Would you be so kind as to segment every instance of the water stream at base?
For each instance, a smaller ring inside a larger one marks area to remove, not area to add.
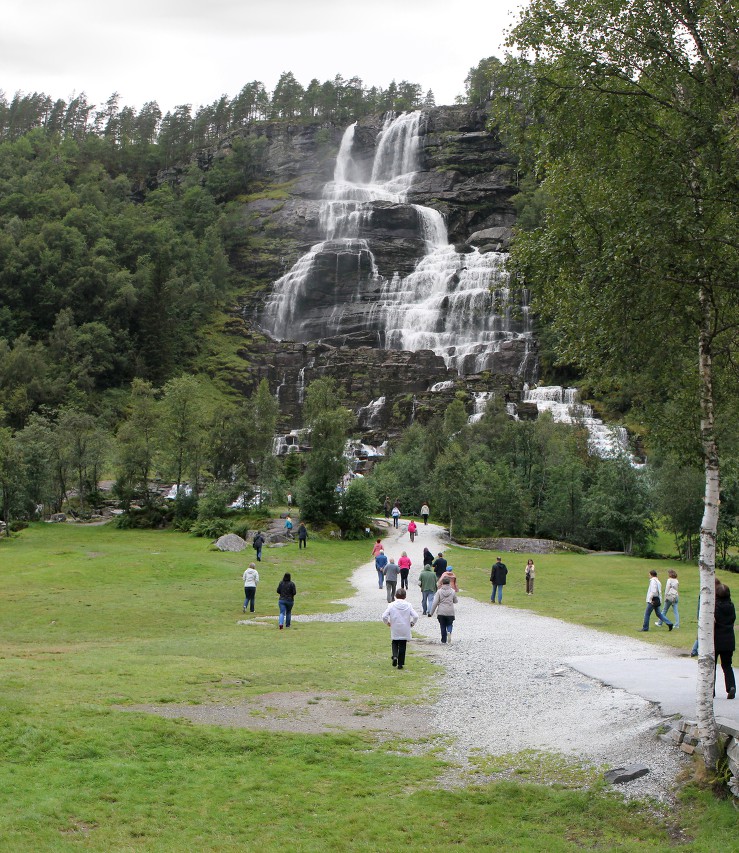
[[[356,258],[357,273],[366,268],[374,285],[371,305],[366,314],[364,331],[379,332],[379,339],[386,349],[415,351],[431,349],[461,374],[471,374],[490,368],[503,343],[523,340],[520,374],[532,371],[534,359],[528,352],[532,335],[527,290],[511,291],[503,253],[490,252],[482,254],[475,248],[460,254],[449,242],[444,219],[438,211],[421,205],[411,205],[426,252],[410,275],[380,274],[367,239],[359,236],[371,234],[373,211],[378,204],[407,205],[407,194],[419,165],[419,142],[422,136],[423,113],[418,111],[387,118],[378,137],[370,180],[362,182],[361,166],[352,156],[356,124],[349,127],[344,134],[335,165],[334,179],[324,187],[320,213],[320,224],[324,239],[296,262],[292,269],[275,283],[261,319],[266,330],[277,339],[306,340],[300,310],[318,260],[325,253]],[[333,306],[328,316],[326,338],[338,333],[347,302]],[[358,288],[348,302],[369,302],[369,297]]]

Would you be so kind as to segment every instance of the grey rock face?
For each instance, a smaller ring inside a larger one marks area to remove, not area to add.
[[[214,544],[214,547],[221,551],[228,552],[238,552],[243,551],[246,547],[246,541],[236,534],[230,533],[220,537]]]

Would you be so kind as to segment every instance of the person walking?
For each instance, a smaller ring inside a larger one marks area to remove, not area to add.
[[[265,542],[265,539],[262,533],[258,531],[253,539],[253,547],[256,552],[256,560],[261,561],[262,548]]]
[[[286,538],[293,539],[292,529],[293,531],[293,523],[289,514],[286,517],[284,525],[285,532]]]
[[[380,538],[378,538],[375,543],[373,547],[372,553],[372,557],[375,558],[380,552],[384,550],[384,546]]]
[[[403,551],[401,557],[398,561],[400,572],[401,588],[408,590],[408,581],[409,571],[412,565],[412,562],[408,556],[406,551]]]
[[[428,504],[425,501],[421,507],[420,512],[424,525],[427,525],[430,512]]]
[[[431,566],[434,560],[432,552],[426,547],[424,547],[423,552],[423,556],[422,561],[424,566]]]
[[[454,573],[452,565],[448,565],[446,570],[437,581],[437,589],[440,589],[445,580],[448,579],[455,593],[459,593],[457,577]]]
[[[451,644],[452,629],[455,617],[455,611],[454,606],[458,601],[457,595],[454,591],[448,578],[442,580],[442,587],[435,593],[430,612],[431,615],[438,611],[437,616],[441,631],[441,644]]]
[[[433,562],[432,565],[438,580],[441,577],[447,569],[448,564],[447,560],[443,557],[443,553],[440,551],[437,557]]]
[[[535,571],[535,567],[533,559],[528,559],[525,569],[526,591],[526,595],[533,595],[534,591]]]
[[[417,530],[417,525],[415,521],[411,520],[408,525],[408,531],[411,543],[415,542],[414,541]]]
[[[378,588],[382,589],[384,585],[384,571],[389,559],[381,549],[375,558],[375,565],[378,577]]]
[[[250,563],[248,567],[243,574],[244,592],[244,603],[242,612],[246,613],[248,607],[250,608],[250,612],[253,613],[255,609],[255,601],[256,589],[259,582],[259,575],[254,563]]]
[[[672,632],[673,624],[660,610],[662,594],[661,584],[658,579],[656,570],[652,569],[650,572],[650,580],[646,597],[646,602],[647,606],[645,612],[643,626],[640,630],[644,632],[649,631],[649,622],[652,612],[655,612],[659,620],[668,625],[668,630]]]
[[[291,573],[285,573],[282,580],[278,585],[277,590],[278,597],[279,615],[278,625],[280,630],[291,626],[291,615],[297,590],[295,585],[291,578]]]
[[[665,605],[662,610],[663,614],[667,614],[670,608],[673,608],[674,622],[674,626],[677,630],[680,625],[678,603],[679,599],[678,586],[679,584],[677,572],[673,569],[668,570],[668,579],[665,585]],[[658,620],[655,624],[659,627],[664,623]]]
[[[395,600],[389,604],[382,616],[383,622],[389,626],[391,631],[391,655],[392,665],[398,669],[404,669],[407,643],[411,638],[411,629],[418,619],[418,615],[413,608],[406,600],[406,590],[401,588],[395,595]]]
[[[422,607],[423,615],[431,616],[430,609],[433,598],[437,590],[437,577],[430,564],[425,564],[419,576],[419,586],[421,587],[422,599]]]
[[[301,521],[298,528],[298,536],[299,548],[307,548],[307,544],[308,534],[305,524]]]
[[[494,602],[497,594],[497,600],[500,605],[502,603],[503,589],[506,583],[506,579],[508,571],[507,567],[502,561],[501,557],[497,557],[495,562],[492,567],[490,579],[492,586],[491,602]]]
[[[384,576],[388,603],[390,603],[394,600],[397,584],[398,575],[400,571],[398,564],[396,564],[392,555],[384,567]]]
[[[393,525],[396,530],[399,526],[399,519],[401,514],[399,506],[396,502],[391,511],[393,521]]]
[[[714,622],[714,643],[715,653],[722,667],[728,700],[734,699],[736,695],[736,682],[732,667],[732,658],[736,643],[734,627],[736,619],[735,606],[731,600],[729,587],[721,583],[716,589],[716,596]]]
[[[389,497],[390,496],[386,496],[383,503],[383,507],[385,518],[388,519],[390,518],[391,506],[391,501]]]

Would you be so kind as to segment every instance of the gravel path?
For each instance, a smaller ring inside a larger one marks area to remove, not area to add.
[[[658,740],[655,730],[663,719],[655,705],[637,696],[588,678],[567,665],[567,658],[619,654],[627,658],[656,654],[654,648],[637,640],[608,634],[508,607],[503,604],[482,603],[464,596],[464,573],[459,576],[460,596],[451,646],[441,646],[437,619],[420,616],[414,631],[423,638],[410,643],[407,665],[413,666],[413,653],[425,653],[443,665],[444,673],[438,681],[442,689],[434,714],[440,732],[454,734],[449,757],[465,766],[475,754],[500,755],[533,749],[560,754],[598,766],[617,767],[640,761],[650,767],[649,775],[617,788],[628,797],[652,796],[661,801],[670,799],[676,777],[689,761],[684,754]],[[368,562],[353,573],[354,596],[341,602],[349,608],[342,613],[292,617],[297,621],[377,621],[387,605],[384,591],[378,589],[374,560]],[[398,533],[391,528],[383,539],[387,554],[397,559],[404,549],[413,562],[410,577],[409,600],[420,615],[420,591],[417,581],[424,545],[435,554],[444,548],[441,540],[442,528],[429,524],[411,544],[402,524]],[[523,566],[518,556],[509,556],[509,583],[523,582]],[[495,556],[481,551],[480,567],[489,567]]]

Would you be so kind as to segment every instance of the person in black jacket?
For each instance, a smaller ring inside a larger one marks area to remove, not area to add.
[[[299,548],[307,548],[307,543],[308,533],[305,524],[301,521],[298,528],[298,534]]]
[[[279,629],[289,628],[291,624],[291,614],[296,594],[296,585],[292,582],[290,573],[285,573],[283,578],[276,590],[279,597],[278,601],[279,607]]]
[[[265,542],[265,538],[261,532],[257,532],[253,539],[253,547],[256,552],[256,560],[261,562],[261,555],[263,546]]]
[[[716,658],[720,661],[724,676],[728,699],[734,699],[736,694],[736,684],[732,666],[732,658],[735,647],[735,637],[734,626],[736,618],[735,607],[730,597],[730,590],[726,585],[722,584],[716,587],[716,594],[714,624],[714,643]]]
[[[497,595],[498,604],[502,603],[503,587],[506,583],[506,577],[509,570],[498,556],[492,567],[490,579],[492,586],[491,602],[494,602]]]
[[[437,559],[433,560],[432,566],[436,575],[438,581],[445,572],[446,572],[448,564],[447,560],[443,557],[443,553],[439,552]]]

